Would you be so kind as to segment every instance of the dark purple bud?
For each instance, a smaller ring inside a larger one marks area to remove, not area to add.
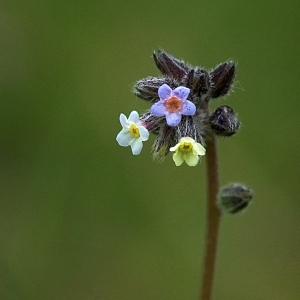
[[[161,72],[162,74],[175,79],[179,81],[181,81],[188,72],[189,71],[189,67],[182,61],[165,52],[162,50],[158,50],[153,53],[154,62],[155,60],[156,65]]]
[[[216,134],[222,136],[230,136],[236,133],[240,127],[240,122],[232,108],[228,106],[222,106],[218,108],[217,108],[215,112],[210,116],[210,123],[211,127]]]
[[[195,97],[199,97],[202,95],[207,93],[209,89],[209,80],[210,80],[208,72],[202,69],[196,68],[190,70],[187,75],[187,85],[192,91],[193,95],[197,96]]]
[[[137,81],[137,82],[134,87],[134,91],[135,95],[142,99],[152,101],[156,101],[159,99],[158,94],[158,88],[165,83],[173,87],[173,85],[170,81],[170,80],[162,78],[149,77],[149,78],[144,79]]]
[[[219,206],[221,210],[227,213],[234,214],[242,211],[249,206],[250,203],[254,196],[254,194],[253,190],[246,186],[242,184],[238,183],[234,183],[222,188],[219,194]]]
[[[230,90],[234,81],[235,75],[235,63],[230,61],[219,65],[210,73],[211,83],[211,96],[212,98],[216,98],[222,96],[224,96],[229,93]]]

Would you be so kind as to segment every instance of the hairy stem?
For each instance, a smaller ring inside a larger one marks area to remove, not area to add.
[[[207,154],[206,158],[207,168],[208,201],[207,206],[207,227],[205,247],[206,247],[205,252],[204,269],[202,285],[201,300],[212,300],[212,295],[215,266],[217,251],[218,237],[220,221],[221,217],[221,213],[217,206],[217,197],[219,189],[218,159],[217,150],[217,143],[216,138],[213,134],[207,142]]]

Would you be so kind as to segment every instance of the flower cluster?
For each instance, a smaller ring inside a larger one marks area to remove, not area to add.
[[[152,103],[149,111],[141,115],[134,111],[130,114],[128,120],[124,114],[119,115],[122,128],[116,139],[119,145],[125,147],[130,146],[134,156],[140,154],[144,142],[149,139],[149,134],[153,133],[156,137],[153,147],[154,158],[163,158],[170,152],[174,152],[173,157],[176,167],[185,163],[190,166],[194,166],[198,164],[200,156],[205,155],[205,142],[213,134],[225,136],[230,136],[237,132],[240,124],[233,110],[228,106],[222,106],[213,113],[209,113],[208,104],[211,99],[227,95],[231,89],[235,74],[235,66],[233,62],[227,62],[218,66],[210,72],[200,67],[191,66],[163,51],[159,50],[153,54],[154,61],[164,77],[148,77],[136,83],[134,89],[135,95]]]

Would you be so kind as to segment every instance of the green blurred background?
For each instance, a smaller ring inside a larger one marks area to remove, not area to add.
[[[202,268],[205,216],[205,164],[192,168],[176,168],[170,157],[162,164],[153,162],[150,152],[152,143],[147,143],[141,157],[131,157],[130,149],[118,147],[114,139],[120,128],[118,117],[120,112],[128,113],[134,109],[142,112],[150,106],[133,96],[131,92],[134,81],[150,75],[159,75],[151,59],[152,50],[160,47],[190,62],[210,68],[232,57],[238,64],[238,78],[234,93],[227,98],[218,100],[218,104],[229,104],[237,110],[244,127],[235,138],[220,141],[221,182],[242,181],[253,187],[256,192],[255,202],[245,214],[238,216],[227,216],[223,219],[215,285],[215,300],[295,300],[300,298],[299,183],[299,146],[297,122],[299,118],[299,1],[288,0],[244,1],[129,1],[7,0],[0,3],[0,202],[0,300],[120,300],[189,300],[198,299],[199,285]]]

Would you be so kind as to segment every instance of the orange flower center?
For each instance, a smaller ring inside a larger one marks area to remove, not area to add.
[[[178,98],[174,96],[170,98],[165,102],[166,109],[171,113],[175,113],[178,112],[182,110],[182,101]]]

